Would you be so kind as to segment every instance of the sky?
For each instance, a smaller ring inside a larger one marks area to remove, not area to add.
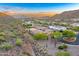
[[[0,3],[0,11],[11,11],[24,12],[61,12],[70,10],[74,10],[79,9],[79,3]]]

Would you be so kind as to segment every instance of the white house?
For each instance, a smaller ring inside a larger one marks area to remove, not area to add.
[[[61,26],[48,26],[49,29],[54,30],[66,30],[68,28]]]

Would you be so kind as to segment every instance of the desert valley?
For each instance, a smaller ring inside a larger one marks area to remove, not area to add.
[[[53,12],[26,12],[22,13],[24,12],[7,11],[1,11],[0,14],[0,56],[79,56],[79,9],[75,9],[77,10],[72,10],[64,11],[60,13],[55,12],[51,11]]]

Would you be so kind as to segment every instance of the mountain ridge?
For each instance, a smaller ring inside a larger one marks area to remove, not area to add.
[[[78,19],[79,17],[79,9],[77,10],[75,10],[65,11],[59,14],[55,15],[51,17],[51,20],[56,20],[57,19],[61,21],[62,20],[72,20],[70,19],[74,20],[72,19]]]
[[[54,14],[58,14],[54,12],[42,12],[34,13],[30,12],[20,13],[12,11],[7,11],[2,13],[5,13],[3,14],[12,15],[10,16],[14,15],[18,15],[19,14],[20,15],[33,17],[40,17],[49,16],[50,17],[56,15]]]

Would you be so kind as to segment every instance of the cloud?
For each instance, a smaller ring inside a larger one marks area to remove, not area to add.
[[[23,12],[27,11],[27,9],[25,8],[19,7],[7,6],[0,6],[0,11],[12,11]]]
[[[60,7],[56,7],[54,9],[53,6],[48,8],[47,6],[45,10],[45,8],[39,8],[41,7],[37,8],[32,8],[31,6],[31,8],[19,6],[15,6],[7,5],[0,5],[0,11],[9,11],[22,12],[61,12],[70,10],[74,10],[79,9],[79,4],[73,4],[69,5]]]

